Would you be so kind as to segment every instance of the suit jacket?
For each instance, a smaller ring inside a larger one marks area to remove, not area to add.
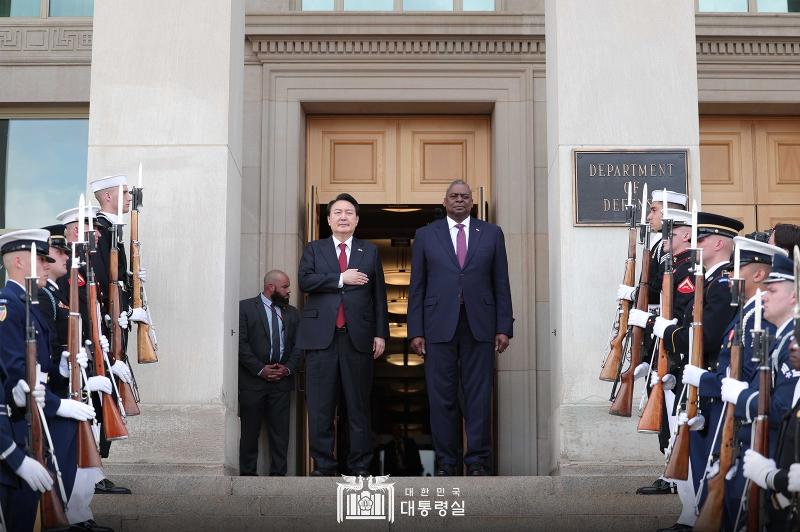
[[[271,332],[268,328],[267,316],[260,295],[240,301],[239,326],[239,390],[259,390],[273,387],[284,390],[289,390],[293,388],[294,376],[301,363],[302,352],[296,345],[296,339],[299,316],[297,309],[290,305],[281,309],[283,318],[284,350],[279,362],[289,368],[291,375],[276,382],[268,382],[257,375],[269,362],[271,351]]]
[[[417,230],[412,249],[411,281],[408,298],[408,338],[423,336],[427,342],[447,342],[453,339],[458,322],[460,309],[459,298],[461,293],[471,330],[477,341],[494,342],[495,335],[501,333],[513,337],[513,315],[506,252],[503,231],[497,226],[471,217],[469,225],[468,249],[463,270],[459,266],[446,219],[439,220]]]
[[[339,289],[340,266],[332,237],[310,242],[305,248],[299,266],[299,286],[309,297],[302,311],[299,333],[298,347],[307,350],[322,350],[331,345],[335,331],[336,319],[339,306],[343,300],[350,340],[358,351],[371,353],[374,337],[387,339],[389,335],[387,302],[382,265],[377,247],[367,241],[353,237],[348,269],[356,268],[369,277],[369,283],[359,286],[345,285]]]

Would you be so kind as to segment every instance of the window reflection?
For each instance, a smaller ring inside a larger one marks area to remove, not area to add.
[[[0,0],[0,17],[40,17],[40,0]]]
[[[748,0],[699,0],[698,12],[748,12]]]
[[[92,17],[94,0],[49,0],[49,16],[54,17]]]
[[[454,9],[453,4],[453,0],[403,0],[403,9],[407,11],[451,11]]]
[[[800,0],[758,0],[758,11],[761,12],[786,13],[796,13],[800,12]]]
[[[0,121],[0,142],[5,150],[5,164],[0,164],[0,183],[5,191],[4,201],[0,206],[0,226],[11,228],[41,227],[55,223],[55,214],[77,205],[79,195],[86,190],[87,179],[88,119],[15,119]]]
[[[344,11],[394,11],[394,0],[344,0]]]
[[[332,11],[334,8],[334,0],[302,0],[302,5],[301,9],[305,11]]]

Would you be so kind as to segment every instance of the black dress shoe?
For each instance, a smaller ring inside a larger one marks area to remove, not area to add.
[[[479,463],[476,463],[467,465],[467,476],[487,476],[488,472],[484,465]]]
[[[116,486],[113,482],[108,479],[103,479],[95,485],[95,494],[130,494],[132,493],[130,489],[124,487]]]
[[[310,476],[317,477],[329,477],[334,476],[334,471],[329,471],[316,469],[311,472]]]
[[[685,531],[692,530],[692,527],[688,525],[677,523],[668,528],[661,528],[656,532],[666,532]]]
[[[435,476],[455,476],[455,467],[451,465],[440,465],[435,472]]]
[[[115,531],[111,528],[98,525],[94,520],[88,520],[83,522],[72,524],[69,529],[71,531],[82,531],[105,532],[113,532]]]
[[[660,478],[654,481],[652,485],[643,487],[637,489],[636,494],[649,495],[670,494],[677,493],[677,487],[670,482]]]

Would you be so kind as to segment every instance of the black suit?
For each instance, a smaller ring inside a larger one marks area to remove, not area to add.
[[[368,276],[369,282],[362,286],[338,285],[341,271],[336,246],[332,237],[311,242],[306,246],[299,265],[299,286],[309,297],[303,309],[297,345],[306,351],[307,391],[310,448],[316,469],[332,473],[338,468],[334,454],[333,418],[336,406],[337,384],[340,376],[348,413],[350,450],[347,461],[350,469],[355,471],[368,470],[373,452],[370,418],[370,399],[373,369],[372,347],[374,337],[388,338],[388,315],[383,270],[378,250],[373,244],[356,238],[352,238],[348,269],[357,269]],[[336,319],[340,303],[344,304],[346,327],[337,330]]]
[[[263,414],[267,414],[267,428],[271,460],[270,475],[285,475],[287,468],[287,455],[289,436],[289,413],[291,394],[294,387],[294,376],[301,362],[301,351],[296,345],[296,336],[299,316],[296,308],[289,305],[280,309],[283,329],[283,352],[277,357],[272,355],[271,333],[268,327],[267,315],[262,298],[258,296],[240,301],[239,334],[239,361],[238,380],[241,426],[240,453],[240,475],[255,475],[257,470],[258,442]],[[290,375],[272,383],[258,376],[266,365],[279,362],[289,369]]]

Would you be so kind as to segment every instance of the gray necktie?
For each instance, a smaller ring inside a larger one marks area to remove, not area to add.
[[[270,306],[272,315],[271,338],[271,344],[272,344],[270,356],[270,363],[277,363],[280,359],[280,344],[279,319],[275,305],[274,304]]]

